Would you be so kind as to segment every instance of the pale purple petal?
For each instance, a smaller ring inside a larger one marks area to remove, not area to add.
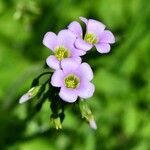
[[[77,69],[80,64],[81,63],[77,62],[71,58],[66,58],[62,60],[61,63],[61,67],[64,73],[65,72],[66,73],[73,72]]]
[[[85,63],[82,63],[79,67],[77,71],[77,73],[81,78],[85,78],[89,81],[91,81],[93,78],[93,72],[89,64]]]
[[[72,103],[76,101],[77,100],[77,96],[76,91],[65,87],[62,87],[60,91],[59,95],[61,98],[63,100],[67,102]]]
[[[100,37],[99,40],[100,38],[100,43],[115,43],[115,38],[112,32],[108,31],[109,30],[104,30],[104,31]]]
[[[47,32],[44,37],[43,42],[44,45],[53,51],[55,47],[56,47],[58,43],[56,34],[52,32]]]
[[[61,87],[63,85],[63,81],[64,75],[62,70],[56,70],[53,74],[51,78],[51,84],[56,87]]]
[[[81,21],[83,21],[86,25],[88,22],[88,20],[84,17],[79,17]]]
[[[89,19],[87,26],[87,33],[92,33],[96,35],[98,37],[101,35],[105,28],[105,25],[98,21],[97,20]]]
[[[90,50],[93,46],[93,45],[86,42],[82,39],[80,38],[78,38],[75,42],[75,46],[80,49],[86,51]]]
[[[101,53],[108,53],[110,50],[110,45],[108,44],[102,43],[97,44],[95,45],[98,52]]]
[[[94,93],[95,89],[95,86],[91,83],[90,82],[85,80],[81,80],[80,85],[80,86],[77,90],[77,95],[78,93],[79,97],[86,99],[92,97]]]
[[[59,69],[60,67],[60,63],[56,58],[54,55],[50,55],[52,56],[49,56],[46,60],[47,65],[51,68],[54,69]]]
[[[19,103],[21,104],[31,99],[33,97],[29,95],[31,94],[27,93],[25,94],[19,99]]]
[[[68,27],[69,30],[73,32],[76,36],[77,37],[82,37],[82,30],[81,25],[76,21],[74,21],[70,23]]]
[[[71,55],[72,57],[77,56],[82,56],[86,54],[87,53],[83,50],[75,48],[72,48],[71,51]]]
[[[82,62],[81,57],[79,57],[75,56],[77,57],[72,57],[73,61],[74,60],[79,64]]]
[[[76,36],[69,30],[61,30],[58,34],[58,38],[59,44],[60,46],[64,46],[66,48],[71,49],[73,46],[76,39]]]
[[[93,119],[89,120],[89,124],[92,129],[96,130],[97,129],[97,125],[94,119],[92,118]]]

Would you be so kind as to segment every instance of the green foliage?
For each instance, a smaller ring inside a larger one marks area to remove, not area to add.
[[[59,149],[64,150],[68,149],[75,150],[131,150],[146,150],[150,149],[150,123],[149,119],[150,107],[150,43],[149,45],[150,34],[149,27],[150,5],[148,0],[101,0],[97,1],[83,0],[65,0],[61,1],[55,0],[27,0],[1,0],[0,3],[0,94],[0,149],[3,150],[55,150]],[[44,34],[48,31],[57,32],[67,26],[70,21],[77,20],[79,16],[84,16],[88,18],[93,18],[102,21],[115,34],[117,41],[112,47],[112,51],[107,55],[102,55],[93,50],[87,54],[85,59],[92,66],[95,73],[94,82],[96,89],[94,96],[88,102],[95,116],[98,128],[95,132],[85,123],[76,107],[72,106],[65,111],[66,116],[63,125],[63,129],[59,131],[55,130],[50,120],[51,113],[49,107],[49,102],[47,101],[38,106],[40,111],[35,111],[35,104],[40,103],[34,99],[28,103],[23,105],[17,104],[20,96],[30,89],[30,85],[33,78],[34,78],[46,69],[42,69],[46,58],[50,55],[50,51],[42,45],[42,41]]]

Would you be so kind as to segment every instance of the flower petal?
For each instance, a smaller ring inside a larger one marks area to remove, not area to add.
[[[85,78],[89,81],[91,81],[93,78],[93,72],[89,64],[85,63],[82,63],[79,67],[77,71],[79,71],[77,73],[80,77]]]
[[[89,98],[93,96],[95,90],[95,86],[93,84],[88,81],[84,80],[82,80],[80,84],[80,86],[77,90],[77,92],[78,96],[85,99]]]
[[[69,30],[62,30],[58,33],[58,37],[59,45],[62,46],[67,47],[65,48],[71,49],[73,46],[76,39],[76,36]]]
[[[103,43],[115,43],[115,38],[112,32],[108,31],[109,30],[104,30],[104,31],[100,37],[100,42]]]
[[[62,70],[56,70],[53,74],[51,78],[51,84],[56,87],[61,87],[63,84],[63,79],[64,75]]]
[[[79,17],[81,21],[83,21],[87,26],[88,20],[84,17]]]
[[[82,37],[82,30],[81,25],[76,21],[74,21],[70,23],[68,27],[69,30],[73,32],[76,36],[77,37]]]
[[[102,43],[97,44],[95,45],[98,52],[101,53],[108,53],[110,50],[110,45],[108,44]]]
[[[62,68],[64,73],[69,73],[73,72],[77,69],[80,64],[81,63],[77,62],[71,58],[66,58],[62,60],[61,63],[61,68]]]
[[[60,91],[59,95],[61,98],[63,100],[67,102],[72,103],[76,101],[77,100],[77,96],[76,91],[65,87],[62,87]]]
[[[44,45],[53,51],[56,46],[57,46],[58,42],[57,41],[57,37],[55,33],[51,32],[47,32],[44,37],[43,42]]]
[[[98,36],[99,37],[101,35],[105,28],[105,25],[98,21],[97,20],[89,19],[87,26],[87,33],[92,33]]]
[[[93,119],[89,120],[89,124],[92,129],[96,130],[97,129],[97,125],[94,119],[92,118]]]
[[[23,95],[22,96],[19,100],[20,105],[21,104],[31,99],[32,97],[27,93]]]
[[[47,64],[50,68],[55,69],[59,69],[60,67],[60,63],[56,58],[56,57],[52,55],[50,56],[46,59],[46,62]]]
[[[72,57],[77,56],[82,56],[86,54],[87,53],[83,50],[75,48],[72,48],[71,51],[71,55]]]
[[[75,42],[75,46],[80,49],[86,51],[90,50],[93,46],[93,45],[86,42],[82,39],[80,38],[78,38]]]
[[[74,57],[71,59],[75,60],[78,64],[81,64],[81,60],[82,62],[81,57]]]

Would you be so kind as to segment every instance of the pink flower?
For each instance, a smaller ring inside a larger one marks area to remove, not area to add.
[[[95,46],[98,52],[101,53],[107,53],[109,52],[111,48],[110,49],[110,44],[115,43],[115,38],[111,31],[107,30],[105,30],[105,25],[98,21],[93,19],[89,19],[89,20],[83,17],[80,17],[80,18],[86,25],[86,32],[84,37],[83,39],[83,34],[82,29],[79,23],[75,21],[69,24],[68,29],[74,33],[76,35],[77,39],[75,43],[75,45],[76,47],[85,51],[91,50],[90,49],[94,46]]]
[[[67,30],[62,30],[56,35],[55,33],[51,32],[47,32],[44,37],[43,42],[43,44],[51,50],[54,54],[54,55],[49,56],[46,61],[48,66],[54,69],[59,69],[60,67],[60,63],[63,59],[67,58],[71,58],[80,63],[81,62],[81,58],[78,56],[81,56],[85,54],[86,53],[82,50],[78,49],[74,47],[74,43],[76,39],[76,37],[71,31]]]
[[[86,63],[80,63],[71,59],[68,58],[61,61],[61,69],[56,70],[52,76],[51,80],[51,84],[56,87],[60,87],[60,90],[59,95],[61,98],[63,100],[71,103],[76,101],[78,97],[85,99],[90,98],[93,94],[95,90],[95,86],[90,82],[93,78],[93,73],[91,67]]]

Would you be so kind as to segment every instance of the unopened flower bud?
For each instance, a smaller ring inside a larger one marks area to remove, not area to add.
[[[94,116],[91,111],[89,107],[88,106],[85,101],[80,101],[80,105],[79,103],[81,114],[82,114],[82,118],[84,118],[88,121],[91,128],[96,130],[97,128],[96,122],[95,121]]]
[[[33,87],[28,91],[28,92],[23,95],[22,96],[19,100],[20,105],[21,104],[31,99],[37,95],[41,87],[41,85]]]
[[[89,120],[89,124],[91,128],[96,130],[97,128],[97,127],[94,117],[93,117]]]
[[[57,130],[60,129],[62,129],[62,126],[60,118],[59,117],[57,118],[53,118],[53,121],[55,126]]]

